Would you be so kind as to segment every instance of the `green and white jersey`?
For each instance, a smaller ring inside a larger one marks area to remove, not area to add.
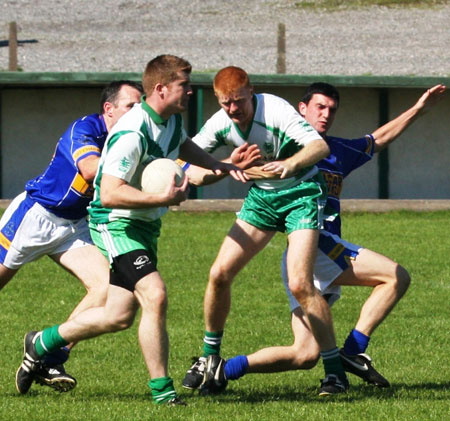
[[[253,98],[255,111],[253,120],[245,134],[235,125],[223,109],[217,112],[207,121],[198,134],[192,140],[203,149],[211,153],[220,146],[227,145],[238,147],[246,142],[258,145],[265,161],[283,160],[293,155],[310,142],[322,138],[315,130],[288,102],[281,98],[270,94],[256,94]],[[301,181],[311,178],[319,170],[314,166],[305,168],[294,177],[281,180],[256,180],[258,187],[268,190],[282,188],[288,188],[297,184]]]
[[[167,120],[163,120],[145,101],[144,96],[142,102],[137,104],[114,125],[108,136],[103,149],[94,183],[95,190],[93,199],[88,209],[90,221],[96,224],[105,223],[123,218],[146,221],[152,221],[157,219],[167,212],[167,207],[140,209],[124,209],[103,207],[100,200],[100,185],[103,174],[107,174],[122,179],[135,188],[140,189],[141,174],[148,163],[157,158],[168,158],[174,160],[178,158],[180,145],[186,140],[186,133],[183,127],[183,121],[181,115],[177,114],[173,115]]]

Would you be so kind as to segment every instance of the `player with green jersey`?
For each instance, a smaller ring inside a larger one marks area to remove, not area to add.
[[[317,251],[318,231],[321,225],[321,207],[326,199],[326,185],[314,164],[329,155],[329,149],[325,141],[299,114],[294,108],[281,98],[266,94],[255,95],[247,74],[243,69],[231,66],[220,70],[213,81],[215,94],[222,109],[211,117],[197,136],[193,140],[207,152],[226,143],[238,148],[246,143],[258,146],[265,164],[259,168],[263,178],[255,182],[251,187],[236,221],[225,238],[210,272],[204,300],[204,312],[205,326],[203,354],[188,371],[182,385],[191,389],[200,388],[202,393],[212,393],[222,390],[226,385],[226,379],[221,377],[224,360],[219,356],[224,327],[231,305],[231,287],[234,277],[252,258],[268,244],[277,231],[287,232],[289,244],[287,263],[289,278],[289,288],[305,310],[312,332],[320,347],[326,374],[320,390],[321,396],[346,391],[348,383],[336,345],[331,315],[328,306],[313,285],[313,267]]]
[[[70,342],[75,342],[107,333],[125,329],[132,325],[138,308],[142,310],[138,333],[140,345],[150,377],[149,385],[154,402],[175,405],[185,405],[176,394],[172,380],[168,373],[168,339],[166,327],[167,294],[165,284],[158,271],[156,247],[161,223],[160,216],[172,205],[177,205],[187,198],[188,178],[178,188],[174,179],[164,192],[156,194],[146,193],[139,189],[140,176],[144,167],[153,160],[163,157],[173,159],[180,157],[201,167],[208,168],[217,174],[228,173],[238,180],[245,181],[243,173],[232,165],[219,162],[192,142],[186,135],[179,113],[185,110],[192,92],[190,81],[191,66],[187,61],[175,56],[163,55],[155,58],[148,63],[143,76],[144,96],[141,103],[125,114],[108,136],[100,161],[99,169],[95,179],[95,197],[89,209],[91,234],[95,243],[110,261],[110,282],[106,306],[91,309],[62,324],[47,328],[40,332],[30,332],[25,335],[25,356],[16,378],[25,383],[38,366],[41,359],[50,352]]]
[[[113,175],[124,180],[131,186],[140,189],[140,181],[143,170],[152,160],[160,158],[169,158],[174,160],[178,158],[180,146],[184,143],[187,137],[180,114],[171,115],[166,121],[148,105],[144,96],[140,104],[136,104],[120,121],[110,134],[103,150],[97,175],[94,182],[95,191],[93,200],[88,208],[92,224],[105,223],[123,218],[147,221],[151,221],[159,218],[167,211],[167,207],[145,208],[141,209],[131,208],[106,208],[102,205],[100,197],[100,185],[103,174]]]

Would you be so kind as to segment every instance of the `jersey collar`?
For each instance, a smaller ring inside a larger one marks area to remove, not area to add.
[[[143,110],[147,112],[152,120],[157,124],[166,126],[167,124],[167,120],[165,120],[154,110],[146,103],[146,97],[144,94],[141,99],[141,103]]]
[[[254,94],[252,98],[253,106],[253,114],[252,119],[247,128],[245,132],[242,132],[241,130],[237,124],[233,122],[233,124],[235,127],[238,133],[241,137],[242,139],[247,140],[253,125],[253,123],[256,113],[258,103],[256,95]]]
[[[105,121],[104,122],[104,118],[103,114],[98,114],[99,120],[102,127],[102,130],[107,133],[108,132]]]

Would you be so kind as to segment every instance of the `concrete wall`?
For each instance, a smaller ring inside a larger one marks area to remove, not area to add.
[[[37,89],[4,89],[1,96],[1,198],[12,198],[25,189],[24,185],[29,179],[37,176],[45,169],[53,154],[57,141],[72,121],[84,115],[98,111],[101,88],[39,88]]]
[[[0,74],[0,94],[1,198],[8,199],[23,191],[25,182],[41,173],[51,158],[55,146],[60,136],[72,121],[78,117],[98,111],[100,92],[105,83],[84,83],[77,85],[61,82],[56,86],[30,82],[18,84],[10,83],[4,85]],[[389,148],[389,160],[390,164],[389,181],[390,199],[450,199],[450,143],[447,138],[450,131],[450,94],[436,108],[416,122]],[[379,124],[379,86],[354,86],[351,80],[339,84],[332,80],[326,80],[337,85],[341,95],[341,105],[333,127],[329,134],[344,137],[359,137],[376,129]],[[347,178],[343,192],[343,198],[378,198],[378,166],[377,157]],[[389,119],[394,117],[413,104],[426,88],[422,87],[401,87],[389,86]],[[214,185],[200,188],[198,197],[203,199],[220,198],[243,198],[248,187],[228,178]],[[305,87],[311,80],[301,86],[297,83],[286,86],[278,84],[255,84],[255,92],[269,92],[283,97],[296,107]],[[209,83],[204,85],[203,122],[219,109]],[[218,151],[218,157],[229,156],[229,150]],[[122,74],[115,78],[133,78]],[[313,80],[324,80],[322,76]]]
[[[393,199],[450,199],[450,143],[447,138],[450,127],[450,95],[447,95],[433,110],[415,122],[388,148],[389,164],[389,197]],[[356,138],[372,132],[379,127],[379,91],[374,88],[356,88],[340,87],[341,104],[333,126],[328,134],[346,138]],[[374,199],[378,197],[379,188],[378,171],[378,153],[371,161],[353,173],[345,180],[342,197],[347,198]],[[415,103],[425,90],[417,89],[391,88],[389,92],[389,120],[394,118]],[[232,198],[243,198],[248,187],[229,179],[225,179],[214,185],[202,187],[200,197],[206,199],[234,197]],[[256,92],[268,92],[276,94],[286,99],[295,107],[305,88],[287,88],[265,89],[257,87]],[[205,93],[207,108],[205,118],[210,117],[212,105],[217,110],[217,105],[211,99],[213,95],[210,91]],[[218,157],[228,156],[229,152],[224,150],[217,153]]]
[[[389,148],[390,175],[389,179],[390,199],[434,199],[439,198],[450,199],[450,143],[449,139],[450,119],[450,97],[448,93],[443,101],[428,113],[412,124]],[[421,94],[421,90],[409,90],[405,92],[394,90],[390,96],[391,115],[395,116],[403,110],[406,103],[414,103],[415,99]]]

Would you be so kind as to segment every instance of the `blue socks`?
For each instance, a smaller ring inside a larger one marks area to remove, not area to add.
[[[344,344],[344,352],[348,355],[354,355],[359,354],[365,352],[367,348],[369,343],[370,337],[363,334],[355,329],[353,329],[350,333],[346,340]]]
[[[226,362],[224,370],[226,378],[229,380],[236,380],[246,374],[249,365],[247,357],[242,355],[240,355],[227,360]]]

